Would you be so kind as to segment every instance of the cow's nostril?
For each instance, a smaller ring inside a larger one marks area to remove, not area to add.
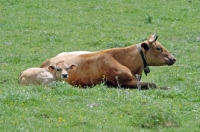
[[[172,57],[170,59],[169,57],[166,63],[168,64],[166,65],[172,65],[176,62],[176,58]]]

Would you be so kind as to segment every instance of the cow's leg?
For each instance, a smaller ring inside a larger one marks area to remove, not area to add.
[[[112,85],[116,87],[131,88],[137,88],[137,86],[138,82],[136,78],[127,67],[120,65],[110,68],[110,70],[107,75],[106,78]],[[147,82],[141,82],[139,83],[142,89],[154,88],[158,87],[155,84]]]
[[[138,86],[137,87],[138,83],[139,82],[131,80],[129,81],[124,81],[122,85],[121,86],[121,87],[128,88],[137,88]],[[156,84],[147,82],[141,82],[138,84],[142,87],[140,88],[143,89],[156,88],[157,87]]]

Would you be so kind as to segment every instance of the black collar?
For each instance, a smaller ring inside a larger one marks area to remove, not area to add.
[[[146,62],[146,60],[141,47],[140,44],[138,44],[136,45],[139,52],[142,58],[144,66],[144,71],[146,75],[146,77],[149,72],[150,74],[150,70]]]

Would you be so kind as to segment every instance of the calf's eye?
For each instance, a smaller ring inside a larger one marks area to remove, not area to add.
[[[68,69],[70,68],[66,68],[66,71],[70,70]]]
[[[62,70],[58,68],[55,70],[60,71]]]

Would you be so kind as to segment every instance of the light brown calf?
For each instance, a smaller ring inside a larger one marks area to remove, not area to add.
[[[49,85],[54,81],[61,81],[67,78],[68,76],[68,70],[71,69],[76,69],[77,65],[76,64],[72,64],[68,65],[62,61],[60,63],[59,61],[56,65],[52,65],[48,66],[48,69],[42,68],[30,68],[24,71],[20,74],[20,78],[19,83],[22,84],[28,85],[31,84],[48,85]]]
[[[56,63],[60,60],[74,63],[78,65],[78,68],[74,71],[69,71],[69,77],[66,81],[71,84],[77,86],[90,86],[98,84],[102,82],[102,78],[104,78],[105,83],[115,87],[133,88],[137,88],[137,81],[136,74],[141,76],[144,68],[147,75],[148,72],[148,66],[152,66],[173,65],[176,60],[174,56],[167,51],[157,40],[157,34],[152,35],[146,40],[137,45],[133,45],[128,47],[122,48],[114,48],[95,52],[91,53],[77,54],[66,54],[61,57],[55,57],[46,61],[42,63],[41,67],[48,67],[50,63]],[[146,89],[150,87],[157,87],[155,84],[147,82],[140,82],[141,88]]]

